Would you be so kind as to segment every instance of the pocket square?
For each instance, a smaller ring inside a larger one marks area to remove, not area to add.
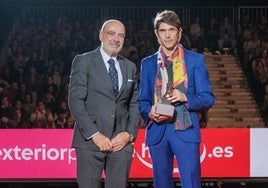
[[[134,82],[134,80],[130,79],[128,79],[127,82]]]

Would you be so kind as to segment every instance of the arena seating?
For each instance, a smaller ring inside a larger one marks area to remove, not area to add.
[[[264,127],[264,122],[259,109],[254,98],[248,82],[240,64],[238,60],[232,55],[205,55],[206,60],[211,82],[212,83],[213,91],[216,97],[216,102],[214,106],[208,111],[208,121],[207,128],[212,127],[216,128],[225,127]]]

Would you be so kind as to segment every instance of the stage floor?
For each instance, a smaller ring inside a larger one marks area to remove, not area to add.
[[[207,181],[209,182],[202,182],[202,188],[268,188],[268,182],[228,182],[220,183],[212,181]],[[78,188],[77,184],[75,183],[16,183],[2,182],[4,183],[0,183],[0,188]],[[147,183],[141,182],[143,183],[135,182],[131,182],[127,188],[153,188],[152,184],[151,183]],[[181,188],[180,183],[176,183],[176,184],[175,188]]]

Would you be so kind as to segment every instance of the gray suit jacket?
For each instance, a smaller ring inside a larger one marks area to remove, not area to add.
[[[112,138],[118,133],[124,131],[128,131],[135,137],[138,130],[138,124],[140,116],[138,106],[138,90],[136,86],[136,68],[135,64],[123,57],[118,57],[123,79],[121,88],[117,97],[114,96],[112,85],[106,68],[101,55],[99,48],[94,51],[89,52],[75,57],[72,63],[72,69],[70,77],[69,92],[69,96],[68,101],[70,110],[74,117],[75,121],[74,135],[72,145],[72,147],[80,147],[96,149],[96,147],[91,140],[86,140],[98,131],[110,138]]]

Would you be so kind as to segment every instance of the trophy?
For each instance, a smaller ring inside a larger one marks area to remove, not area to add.
[[[168,82],[166,86],[166,92],[165,94],[161,99],[162,102],[157,104],[156,109],[156,113],[159,113],[157,114],[173,117],[174,115],[174,111],[175,107],[171,104],[171,102],[167,100],[166,95],[171,93],[173,89],[173,82]]]

